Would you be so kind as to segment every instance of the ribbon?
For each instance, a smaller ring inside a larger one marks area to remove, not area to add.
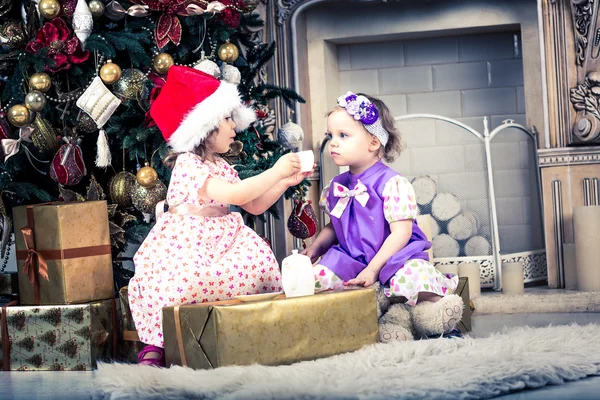
[[[209,3],[208,2],[205,9],[196,4],[190,4],[186,7],[186,11],[189,16],[194,16],[201,15],[206,12],[217,13],[221,12],[227,8],[224,4],[218,1],[213,1]]]
[[[49,280],[48,267],[46,260],[61,260],[111,254],[111,249],[110,244],[67,249],[49,250],[37,250],[35,247],[35,223],[33,209],[34,206],[27,206],[26,212],[27,216],[27,226],[21,229],[25,243],[26,250],[16,250],[16,260],[25,260],[23,271],[28,277],[34,288],[34,301],[37,306],[41,304],[40,282],[37,275],[41,275],[44,279]],[[35,206],[54,204],[52,203],[42,203]],[[64,204],[59,202],[58,204]]]
[[[31,137],[36,129],[33,125],[29,124],[20,128],[19,133],[19,139],[2,139],[1,142],[2,149],[5,155],[4,162],[6,163],[9,158],[17,154],[20,150],[22,142],[27,142],[31,143],[32,141]],[[41,159],[36,158],[26,146],[23,146],[27,157],[33,168],[37,170],[37,171],[45,176],[46,172],[42,171],[36,167],[33,163],[32,158],[41,163],[47,163],[50,161],[39,160]]]
[[[365,207],[370,197],[365,186],[358,179],[358,182],[353,190],[350,190],[346,187],[336,182],[334,183],[333,190],[334,191],[333,196],[340,198],[334,208],[331,212],[330,215],[340,218],[347,206],[351,199],[351,198],[355,198],[363,207]]]
[[[2,306],[0,322],[1,328],[1,334],[0,341],[2,344],[2,354],[3,364],[2,369],[5,371],[10,371],[10,355],[12,344],[8,334],[7,315],[6,307],[9,307],[18,305],[18,301],[12,300],[3,307]]]
[[[110,20],[117,21],[123,18],[127,15],[134,17],[144,17],[150,14],[148,10],[148,6],[144,5],[134,5],[130,7],[126,10],[115,0],[114,0],[105,6],[105,14]]]
[[[26,125],[19,129],[19,139],[2,139],[1,144],[5,155],[4,162],[5,162],[11,157],[17,154],[20,150],[21,142],[25,141],[31,143],[32,141],[31,137],[35,130],[35,128],[31,125]]]

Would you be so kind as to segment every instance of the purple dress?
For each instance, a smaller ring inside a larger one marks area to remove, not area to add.
[[[368,194],[368,200],[364,206],[355,197],[351,197],[340,218],[332,216],[331,221],[337,237],[339,244],[334,246],[324,255],[319,264],[327,267],[345,281],[354,278],[364,269],[377,253],[390,233],[390,226],[384,214],[385,202],[384,190],[386,185],[392,178],[401,176],[380,161],[360,174],[354,175],[348,172],[339,175],[332,180],[327,196],[327,202],[332,210],[342,198],[335,196],[334,190],[338,184],[350,190],[355,189],[359,181],[365,186]],[[418,226],[415,218],[413,222],[412,234],[407,245],[389,259],[380,272],[379,281],[383,284],[387,284],[392,276],[403,267],[408,260],[415,259],[430,261],[426,250],[430,248],[431,244]]]

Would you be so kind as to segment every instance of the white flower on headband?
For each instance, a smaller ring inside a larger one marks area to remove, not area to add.
[[[338,105],[346,110],[348,114],[352,116],[355,120],[360,121],[367,130],[370,133],[379,139],[380,142],[384,147],[387,143],[389,138],[389,134],[383,127],[379,117],[379,112],[373,103],[366,97],[361,95],[359,96],[349,91],[344,95],[340,96],[337,100]]]

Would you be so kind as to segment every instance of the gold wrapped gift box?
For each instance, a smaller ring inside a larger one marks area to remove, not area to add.
[[[248,365],[256,363],[264,365],[279,365],[320,358],[357,350],[366,345],[378,342],[378,327],[375,289],[370,288],[325,292],[311,296],[288,298],[282,295],[273,300],[252,302],[244,302],[237,300],[167,307],[163,308],[163,329],[167,364],[183,365],[196,369],[208,369],[231,365]]]
[[[117,307],[114,299],[88,304],[53,306],[10,306],[2,307],[0,345],[2,358],[0,362],[3,370],[52,370],[56,371],[73,370],[89,370],[95,368],[97,361],[114,359],[116,347]]]
[[[13,216],[15,232],[20,302],[26,305],[53,305],[83,303],[106,299],[114,297],[112,266],[107,206],[106,201],[90,201],[78,203],[48,203],[30,206],[21,206],[13,209]]]
[[[468,282],[468,278],[464,277],[459,278],[459,282],[454,294],[461,296],[464,304],[463,315],[462,320],[458,323],[457,328],[464,334],[472,330],[471,319],[473,309],[471,305],[470,298]]]

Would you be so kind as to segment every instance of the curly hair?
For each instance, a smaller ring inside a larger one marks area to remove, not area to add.
[[[216,129],[209,133],[207,137],[197,146],[196,146],[192,152],[197,155],[203,160],[209,155],[211,154],[209,147],[209,141],[210,143],[219,131]],[[177,158],[183,152],[170,151],[163,160],[164,165],[171,169],[175,166]]]

